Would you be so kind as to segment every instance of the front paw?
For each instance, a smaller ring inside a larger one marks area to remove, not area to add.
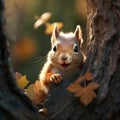
[[[56,83],[58,83],[62,81],[62,76],[59,74],[52,74],[50,77],[50,81]]]

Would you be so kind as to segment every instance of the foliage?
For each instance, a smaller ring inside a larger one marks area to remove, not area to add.
[[[41,97],[39,99],[40,92],[39,94],[40,87],[39,80],[36,80],[35,83],[28,85],[29,81],[27,79],[26,75],[21,75],[21,74],[17,72],[15,73],[18,87],[22,89],[29,98],[36,104],[40,103],[38,102],[43,100],[40,100]],[[45,98],[43,97],[42,97],[43,99]]]
[[[62,22],[58,22],[50,23],[48,21],[50,18],[52,14],[49,12],[45,12],[47,13],[44,13],[40,16],[42,17],[36,16],[35,17],[37,20],[34,25],[35,30],[36,29],[42,25],[45,25],[46,28],[45,31],[46,34],[51,34],[55,25],[59,28],[57,29],[61,29],[63,27],[63,23]]]
[[[75,97],[79,97],[81,102],[85,105],[87,105],[92,102],[95,97],[96,99],[96,94],[94,90],[96,90],[99,86],[99,84],[94,82],[91,82],[89,81],[92,81],[93,78],[91,73],[90,72],[86,72],[85,75],[84,75],[80,77],[73,83],[68,86],[67,89],[69,92],[74,93]],[[42,100],[39,100],[39,97],[36,97],[36,94],[40,95],[39,94],[39,92],[38,94],[40,87],[40,85],[38,80],[36,80],[34,84],[29,85],[26,90],[26,95],[35,103],[40,103],[38,102]],[[22,89],[24,90],[25,88],[28,84],[29,83],[25,75],[23,77],[20,73],[16,72],[17,85]],[[86,85],[86,81],[90,82],[88,85]],[[82,86],[81,84],[83,81],[84,85]]]
[[[25,74],[23,77],[20,73],[16,72],[15,75],[16,75],[17,85],[22,89],[23,89],[28,85],[29,81],[27,79]]]
[[[91,81],[93,78],[91,73],[90,72],[86,72],[85,75],[82,76],[75,81],[75,82],[68,86],[67,90],[70,92],[74,93],[75,95],[75,97],[80,97],[80,101],[85,105],[87,105],[92,102],[95,97],[96,99],[96,94],[94,90],[98,88],[99,86],[99,84],[94,82],[90,82],[87,86],[86,84],[86,81]],[[84,86],[81,85],[81,82],[85,83],[84,84]]]

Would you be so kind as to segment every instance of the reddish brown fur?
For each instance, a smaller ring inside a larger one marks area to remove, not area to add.
[[[39,76],[40,81],[39,82],[39,90],[37,90],[36,94],[36,98],[37,104],[42,102],[47,96],[49,92],[50,84],[52,82],[59,83],[62,79],[75,79],[74,76],[79,76],[79,74],[82,68],[84,62],[83,60],[84,56],[82,50],[81,52],[80,48],[82,41],[82,36],[81,31],[79,26],[78,25],[74,33],[69,33],[65,34],[63,33],[59,33],[58,29],[56,27],[54,30],[51,39],[52,46],[53,48],[56,44],[57,50],[55,53],[52,49],[48,54],[48,58],[47,61],[43,67],[43,68]],[[79,49],[78,53],[76,53],[73,51],[74,45],[78,45],[78,49]],[[66,57],[67,55],[67,60],[65,61],[61,60],[61,57],[63,53]],[[64,67],[62,66],[62,62],[67,66],[68,64],[68,67]]]

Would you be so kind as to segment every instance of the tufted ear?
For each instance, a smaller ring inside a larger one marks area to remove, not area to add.
[[[52,33],[51,40],[52,46],[59,35],[59,31],[56,25],[55,25]]]
[[[78,41],[79,39],[80,47],[81,47],[83,42],[82,33],[81,27],[78,25],[77,24],[74,34],[77,39]]]

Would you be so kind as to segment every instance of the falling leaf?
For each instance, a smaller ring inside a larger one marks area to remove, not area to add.
[[[49,20],[52,15],[51,12],[45,12],[45,13],[41,15],[41,19],[45,21],[46,22]]]
[[[22,76],[21,74],[17,72],[16,74],[17,84],[21,89],[23,89],[27,86],[29,82],[26,77],[26,75]]]
[[[59,28],[57,29],[61,29],[63,27],[63,23],[61,22],[56,22],[54,23],[50,24],[52,23],[48,23],[44,24],[46,25],[46,28],[45,33],[47,34],[51,34],[53,30],[55,25]]]
[[[42,19],[41,19],[39,19],[35,22],[34,27],[36,29],[45,23],[44,22]]]
[[[74,93],[75,97],[79,97],[81,102],[85,105],[87,105],[92,102],[95,97],[96,99],[96,94],[94,90],[96,90],[99,86],[99,84],[94,82],[89,83],[86,87],[86,84],[85,86],[81,86],[80,83],[83,81],[88,80],[88,81],[93,79],[92,74],[89,72],[85,72],[87,73],[76,80],[76,81],[68,86],[67,89],[69,92]]]
[[[35,30],[36,29],[47,22],[50,18],[52,14],[50,12],[46,12],[42,14],[41,17],[35,16],[35,20],[36,18],[37,20],[34,25]]]
[[[62,22],[58,22],[50,23],[48,21],[50,18],[52,14],[49,12],[45,12],[47,13],[44,13],[40,16],[42,17],[40,17],[36,15],[35,18],[37,20],[34,24],[34,28],[36,29],[42,25],[44,24],[46,27],[45,33],[47,34],[51,34],[53,30],[55,25],[59,28],[57,29],[61,29],[63,27],[63,23]]]

